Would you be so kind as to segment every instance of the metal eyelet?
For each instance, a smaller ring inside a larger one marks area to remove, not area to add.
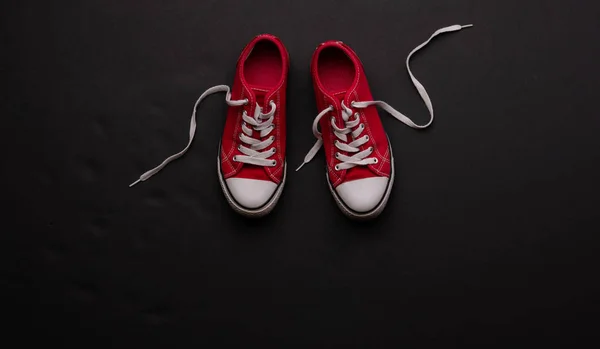
[[[340,170],[337,164],[335,167],[334,165],[334,169],[337,171],[339,171]]]
[[[363,123],[361,123],[359,127],[362,129],[366,128],[365,127]]]
[[[277,148],[273,147],[271,152],[273,153],[271,154],[275,154],[276,153],[276,149]]]
[[[231,159],[235,162],[237,162],[237,156],[235,156]]]
[[[373,151],[373,147],[372,146],[367,149],[371,152]]]
[[[242,137],[242,133],[239,133],[238,139],[239,137],[241,141]]]
[[[241,145],[238,145],[237,149],[239,150],[237,151],[241,151]]]
[[[353,107],[355,107],[356,101],[353,101],[349,104]]]
[[[378,159],[376,158],[374,158],[374,164],[377,164],[378,163]]]
[[[278,161],[274,160],[272,162],[272,166],[276,166],[277,162]]]
[[[368,135],[364,136],[366,137],[366,141],[369,141],[369,136]]]
[[[337,158],[339,158],[339,154],[337,151],[335,154],[336,159]]]
[[[247,105],[249,103],[249,99],[247,98],[245,98],[244,101],[245,101],[245,105]]]

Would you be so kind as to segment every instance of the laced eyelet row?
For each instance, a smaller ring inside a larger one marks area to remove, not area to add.
[[[244,133],[239,133],[238,136],[238,137],[241,141],[243,134]],[[272,141],[276,140],[275,139],[275,135],[274,137],[273,135],[268,138]]]
[[[276,160],[272,160],[271,163],[272,166],[276,166],[277,165],[277,161]],[[237,158],[237,154],[236,156],[233,156],[232,161],[237,162],[238,162]],[[272,154],[275,154],[275,151],[272,151]]]
[[[246,134],[246,128],[250,128],[247,121],[242,120],[241,123],[244,131],[239,133],[237,137],[240,142],[237,146],[237,150],[242,153],[233,157],[232,160],[235,162],[246,162],[245,159],[241,159],[241,157],[246,158],[244,151],[244,147],[249,147],[252,151],[252,144],[248,144],[244,143],[244,137],[253,137]],[[275,160],[269,160],[268,157],[274,155],[277,151],[275,147],[273,147],[269,150],[262,151],[268,153],[268,154],[267,159],[261,157],[261,160],[265,160],[269,162],[268,166],[275,166],[278,162]],[[272,119],[267,129],[262,130],[261,132],[267,131],[267,134],[271,132],[275,129],[275,125]],[[276,139],[275,135],[270,135],[265,141],[273,143]],[[242,100],[245,105],[249,105],[249,100],[250,99],[246,98]],[[274,101],[270,100],[268,103],[268,105],[274,104],[271,108],[275,108],[276,106]],[[248,117],[248,110],[243,110],[243,114],[244,118]],[[273,113],[273,109],[272,110],[268,113]],[[261,108],[258,105],[257,108]],[[262,112],[262,107],[260,111]]]
[[[360,113],[356,111],[353,115],[356,119],[360,119]],[[360,123],[358,127],[359,127],[361,131],[365,129],[365,127],[364,123]],[[340,153],[338,152],[334,153],[335,158],[339,160]],[[340,171],[339,165],[335,165],[334,168],[336,171]],[[334,116],[332,116],[331,120],[332,124],[334,124],[336,120]],[[355,107],[355,105],[356,101],[353,101],[349,104],[353,107]],[[371,152],[375,149],[371,146],[367,149]],[[338,139],[333,143],[337,146],[339,143]],[[367,142],[370,139],[368,135],[365,135]],[[379,162],[378,161],[377,158],[374,159],[375,163]],[[328,106],[333,109],[332,105]]]

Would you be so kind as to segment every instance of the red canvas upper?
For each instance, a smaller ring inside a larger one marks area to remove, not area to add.
[[[387,137],[375,106],[360,109],[351,107],[352,102],[372,101],[373,99],[362,64],[354,51],[345,44],[339,41],[327,41],[319,46],[314,53],[311,64],[311,68],[317,107],[320,112],[330,106],[335,107],[333,111],[322,117],[319,124],[321,129],[329,179],[334,188],[345,182],[364,178],[380,176],[389,177],[391,170],[391,156]],[[378,163],[368,165],[358,166],[345,170],[336,170],[335,166],[339,163],[334,154],[338,152],[348,155],[352,155],[337,149],[334,144],[335,138],[330,123],[333,116],[338,126],[344,126],[341,111],[341,104],[344,100],[344,105],[359,113],[362,122],[365,126],[363,133],[369,135],[369,141],[360,147],[361,151],[372,146],[374,150],[370,157],[377,157]],[[350,64],[346,70],[352,69],[352,77],[348,80],[347,87],[341,88],[345,84],[340,81],[340,87],[335,89],[336,79],[343,80],[343,74],[337,73],[336,64]],[[326,78],[332,82],[328,87],[322,81]],[[345,56],[340,59],[340,55]]]
[[[249,103],[243,106],[229,106],[221,143],[220,154],[222,176],[226,179],[233,177],[272,181],[279,184],[283,177],[285,163],[286,127],[286,93],[289,64],[289,55],[281,40],[275,36],[268,34],[262,34],[252,39],[242,52],[238,60],[231,95],[232,100],[248,99]],[[252,137],[263,140],[273,135],[275,139],[273,145],[276,149],[276,153],[269,158],[277,161],[276,166],[270,167],[259,166],[233,161],[233,157],[241,154],[237,148],[241,143],[239,136],[242,131],[242,114],[245,109],[248,115],[253,115],[257,103],[266,111],[270,110],[269,101],[273,101],[277,105],[273,123],[275,128],[268,137],[260,138],[259,132],[253,131]],[[257,59],[268,69],[262,71],[260,77],[248,63],[254,64]],[[280,57],[274,57],[263,54],[265,45],[276,48]],[[253,60],[248,62],[252,54]]]

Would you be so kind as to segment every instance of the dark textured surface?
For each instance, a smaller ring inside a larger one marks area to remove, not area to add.
[[[24,332],[17,335],[20,344],[37,339],[66,348],[300,347],[441,347],[546,346],[582,347],[585,339],[597,335],[599,302],[598,251],[600,118],[598,114],[600,7],[593,1],[183,1],[2,1],[1,51],[2,179],[5,211],[0,268],[4,320]],[[231,83],[237,55],[252,36],[266,31],[281,37],[291,54],[288,120],[288,164],[295,168],[313,143],[310,127],[316,111],[308,66],[315,45],[331,38],[345,41],[361,55],[375,96],[422,122],[427,114],[402,64],[409,51],[441,26],[469,23],[476,27],[441,37],[414,58],[413,71],[429,90],[437,115],[433,127],[419,133],[380,113],[394,149],[398,174],[389,206],[379,219],[366,225],[350,222],[337,209],[325,183],[322,154],[300,172],[290,172],[282,199],[272,215],[260,221],[245,221],[229,208],[218,185],[215,160],[226,107],[221,97],[211,97],[199,110],[199,133],[189,154],[152,179],[131,189],[126,186],[143,172],[186,145],[190,110],[197,96],[209,86]]]

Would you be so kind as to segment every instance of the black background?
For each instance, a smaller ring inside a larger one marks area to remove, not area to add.
[[[600,8],[597,1],[421,1],[191,1],[90,0],[86,1],[3,1],[1,7],[1,81],[3,218],[0,264],[4,320],[12,324],[2,332],[16,334],[15,348],[37,339],[58,347],[97,348],[271,347],[286,348],[355,347],[359,348],[541,346],[581,347],[598,333],[599,290],[598,273],[600,118],[597,108],[599,98]],[[441,36],[413,59],[412,69],[432,97],[437,118],[431,129],[415,131],[380,112],[395,153],[397,175],[389,205],[378,219],[363,225],[346,219],[335,205],[325,182],[322,153],[299,172],[290,171],[281,201],[271,215],[259,221],[244,220],[228,207],[218,183],[215,158],[227,108],[221,96],[209,98],[199,109],[199,129],[191,151],[154,178],[130,189],[127,184],[186,144],[192,103],[208,86],[231,83],[238,54],[253,36],[267,32],[281,37],[291,56],[288,114],[288,164],[295,169],[314,142],[310,129],[316,110],[309,71],[310,57],[318,43],[335,38],[348,44],[361,56],[374,95],[422,123],[428,114],[405,71],[404,60],[409,51],[442,26],[470,23],[475,27]]]

